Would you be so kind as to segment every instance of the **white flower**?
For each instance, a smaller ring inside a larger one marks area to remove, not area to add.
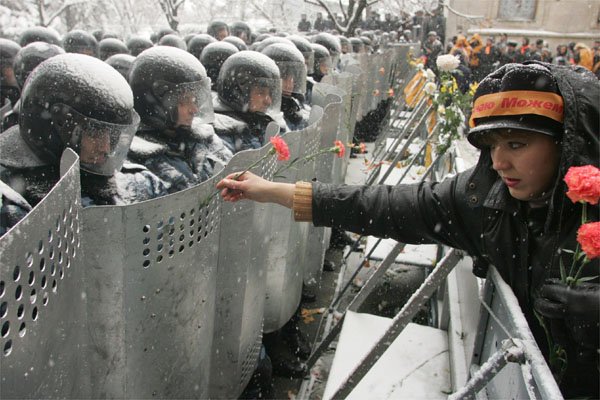
[[[427,69],[425,72],[426,79],[430,81],[434,81],[436,79],[436,75],[435,74],[431,69]]]
[[[431,96],[436,92],[437,87],[435,83],[433,82],[427,82],[425,85],[423,91],[424,89],[425,93]]]
[[[424,65],[420,63],[418,64],[417,65],[417,70],[421,71],[424,70]]]
[[[459,58],[456,56],[448,54],[442,55],[437,57],[436,62],[438,69],[442,71],[449,72],[453,71],[459,66],[460,62]]]
[[[446,111],[445,107],[443,105],[439,105],[437,111],[437,113],[441,115],[445,115],[445,111]]]

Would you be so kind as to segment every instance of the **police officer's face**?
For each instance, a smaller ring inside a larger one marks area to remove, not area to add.
[[[258,112],[265,113],[271,105],[272,101],[271,92],[269,88],[264,86],[253,86],[250,92],[250,95],[248,109],[249,112]]]
[[[199,110],[196,100],[195,96],[191,94],[183,95],[179,100],[177,109],[178,113],[178,117],[176,122],[175,127],[182,126],[191,126],[193,119],[197,114]]]
[[[283,78],[282,81],[282,94],[289,97],[292,93],[294,88],[294,83],[295,83],[293,75],[289,75],[289,76]]]
[[[324,61],[320,63],[319,68],[322,75],[327,75],[329,71],[329,64],[325,61]]]
[[[84,134],[81,139],[79,156],[80,154],[81,163],[91,165],[102,165],[106,162],[111,150],[110,141],[110,137],[108,133],[99,133],[94,135],[90,135]]]
[[[560,156],[560,148],[553,137],[543,134],[524,131],[503,129],[496,133],[488,134],[484,141],[490,146],[490,152],[493,163],[493,168],[499,175],[508,188],[511,196],[519,200],[526,201],[538,199],[552,189],[557,174]]]
[[[223,28],[219,29],[216,35],[217,37],[215,38],[219,41],[223,40],[223,39],[229,35],[229,33],[227,29],[226,28]]]

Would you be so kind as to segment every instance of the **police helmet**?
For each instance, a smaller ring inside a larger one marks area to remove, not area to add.
[[[211,86],[213,90],[216,90],[217,81],[221,67],[227,58],[240,51],[232,44],[224,41],[208,44],[203,50],[199,60],[206,69],[207,74],[210,78],[212,83]]]
[[[248,45],[251,41],[252,32],[250,26],[244,22],[240,21],[232,23],[229,27],[231,35],[239,38],[243,40]]]
[[[187,46],[185,42],[182,38],[175,34],[168,34],[164,36],[158,41],[158,45],[169,46],[178,48],[187,51]]]
[[[192,38],[188,44],[188,52],[195,56],[195,57],[199,59],[203,50],[208,44],[218,41],[213,37],[207,34],[197,34]]]
[[[318,81],[320,81],[324,75],[328,74],[332,66],[332,62],[331,57],[328,50],[323,46],[312,42],[311,46],[314,52],[314,63],[312,76]]]
[[[225,37],[229,35],[229,29],[228,25],[224,22],[220,21],[212,21],[209,25],[207,29],[207,33],[212,36],[218,40],[221,40]]]
[[[179,109],[181,105],[186,105],[193,109],[194,117],[199,119],[203,122],[211,122],[214,116],[210,92],[210,81],[202,64],[192,55],[178,48],[167,46],[157,46],[146,50],[136,57],[129,74],[129,82],[133,91],[136,111],[140,114],[143,124],[156,129],[174,128],[178,126],[191,124],[179,122]]]
[[[165,27],[160,29],[156,32],[155,41],[156,39],[155,43],[158,43],[162,37],[163,37],[170,34],[178,35],[178,33],[174,30],[170,28]]]
[[[129,79],[129,73],[135,58],[134,56],[127,54],[115,54],[104,61],[109,65],[115,69],[127,80]]]
[[[229,43],[233,45],[240,51],[244,50],[248,50],[248,48],[245,42],[240,38],[236,36],[228,36],[222,40],[225,42]]]
[[[221,102],[235,111],[268,114],[279,113],[281,103],[281,81],[278,68],[274,61],[263,54],[252,51],[241,51],[229,57],[222,66],[219,76],[217,85],[218,97]],[[268,99],[258,103],[255,98],[256,94]]]
[[[19,99],[19,92],[17,80],[12,72],[13,68],[13,62],[15,57],[22,48],[15,42],[8,39],[0,38],[0,107],[4,107],[7,99],[14,103]]]
[[[153,47],[153,43],[150,40],[140,36],[133,36],[127,40],[126,46],[129,50],[130,54],[135,57],[143,51],[149,48]]]
[[[264,54],[275,61],[279,69],[282,82],[282,95],[290,97],[291,94],[302,95],[306,94],[306,82],[307,72],[304,57],[300,51],[294,46],[281,43],[277,43],[266,47],[262,52]]]
[[[290,35],[286,39],[292,41],[298,50],[303,54],[308,74],[312,74],[314,67],[314,52],[309,41],[305,37],[298,35]]]
[[[86,31],[80,30],[73,30],[63,35],[62,46],[66,52],[73,53],[78,53],[96,57],[98,50],[98,43],[94,36]]]
[[[336,65],[338,60],[341,53],[341,48],[340,43],[337,37],[331,34],[325,32],[321,32],[312,38],[312,42],[324,46],[329,52],[332,60],[332,64]]]
[[[19,37],[19,43],[21,47],[23,47],[30,43],[38,41],[46,42],[52,44],[56,45],[61,46],[61,41],[59,36],[57,32],[53,29],[41,26],[34,26],[36,27],[31,27],[24,30]]]
[[[120,169],[125,158],[139,122],[139,117],[133,107],[133,96],[128,84],[119,73],[105,63],[96,58],[80,54],[68,53],[55,56],[43,62],[31,73],[22,94],[19,118],[20,136],[40,159],[48,164],[57,164],[65,148],[70,147],[79,154],[81,169],[97,174],[111,176]]]
[[[282,43],[290,45],[295,45],[289,39],[281,37],[276,36],[273,36],[266,38],[258,43],[256,44],[255,49],[256,51],[261,52],[265,48],[270,45],[276,43]]]
[[[359,38],[355,37],[349,39],[350,43],[352,47],[352,52],[355,53],[363,53],[364,51],[364,45],[363,41]]]
[[[111,56],[115,54],[129,54],[129,51],[127,47],[121,40],[114,38],[107,38],[101,40],[98,46],[99,54],[99,58],[104,61]]]
[[[44,42],[33,42],[21,49],[17,54],[14,59],[13,65],[14,69],[15,77],[20,88],[22,89],[29,74],[41,63],[47,59],[60,54],[64,54],[66,52],[61,47]]]

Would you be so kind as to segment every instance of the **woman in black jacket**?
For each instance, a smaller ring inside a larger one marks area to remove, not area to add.
[[[368,187],[327,185],[316,182],[291,184],[272,183],[249,174],[236,181],[229,177],[219,183],[225,201],[244,199],[275,202],[293,209],[296,220],[311,221],[318,226],[334,226],[363,234],[394,238],[407,244],[440,243],[467,251],[475,260],[474,274],[485,276],[487,265],[493,264],[513,290],[542,351],[548,356],[547,338],[535,314],[541,316],[553,341],[565,349],[568,362],[564,376],[554,370],[565,397],[598,397],[598,325],[599,303],[598,278],[569,290],[554,279],[560,277],[559,259],[569,266],[573,255],[560,249],[576,249],[576,233],[581,221],[582,205],[567,199],[564,175],[571,166],[599,165],[600,84],[593,75],[581,68],[562,67],[539,62],[530,62],[523,64],[508,64],[486,77],[480,84],[475,95],[468,140],[482,151],[477,166],[440,183]],[[582,276],[598,276],[598,259],[586,265]],[[588,220],[598,221],[598,207],[588,210]],[[585,298],[586,307],[576,307]]]

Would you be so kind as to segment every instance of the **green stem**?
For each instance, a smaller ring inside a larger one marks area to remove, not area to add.
[[[567,277],[569,277],[573,276],[573,272],[578,261],[579,257],[580,247],[579,242],[576,247],[575,253],[573,255],[572,259],[572,263],[569,270]]]

